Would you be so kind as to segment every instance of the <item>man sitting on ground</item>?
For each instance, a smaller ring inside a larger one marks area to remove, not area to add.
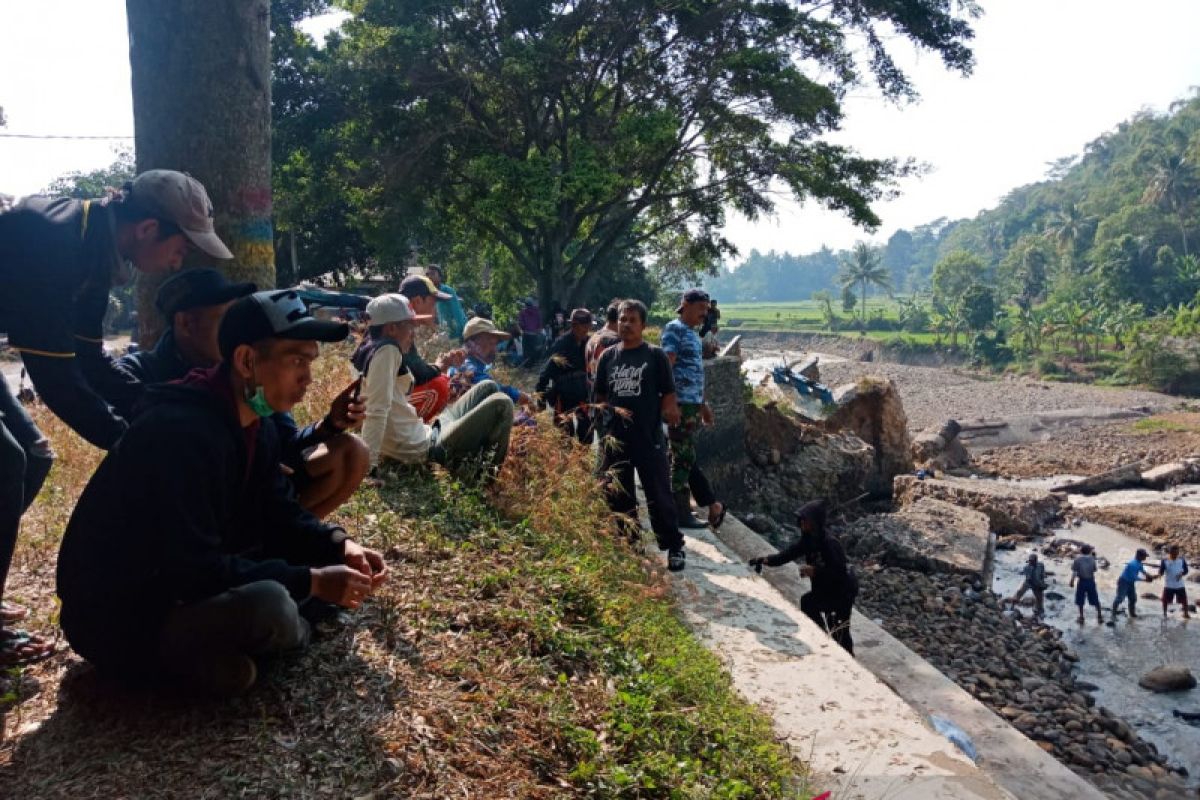
[[[455,468],[472,468],[482,455],[489,455],[493,468],[498,468],[506,456],[513,419],[513,403],[495,382],[487,380],[478,383],[434,420],[432,426],[425,424],[409,400],[414,379],[401,354],[411,349],[417,324],[430,321],[430,317],[415,314],[406,298],[399,294],[386,294],[372,300],[367,308],[372,324],[372,342],[363,363],[366,416],[363,432],[373,467],[385,459],[406,463],[420,463],[431,461]]]
[[[548,359],[543,366],[534,391],[540,399],[554,410],[556,424],[569,435],[573,434],[581,443],[588,444],[592,437],[592,430],[585,408],[590,392],[586,369],[585,346],[592,331],[592,313],[586,309],[578,308],[571,312],[569,330],[555,340]]]
[[[312,598],[356,609],[387,577],[382,555],[350,540],[344,529],[324,524],[296,503],[279,467],[280,455],[275,426],[262,422],[274,412],[291,410],[306,394],[319,341],[339,341],[347,335],[346,324],[312,319],[295,291],[259,292],[237,300],[226,312],[219,328],[220,365],[192,372],[181,382],[147,388],[144,409],[90,479],[67,527],[58,561],[57,583],[63,632],[73,648],[103,671],[133,681],[169,676],[198,689],[226,696],[248,690],[258,677],[255,658],[302,648],[309,639],[309,623],[301,616],[299,603]]]
[[[411,373],[415,384],[408,399],[424,421],[429,424],[444,410],[451,398],[451,383],[446,371],[453,367],[461,366],[466,356],[464,349],[457,348],[440,356],[432,366],[421,357],[415,343],[403,354],[404,364]],[[439,290],[427,276],[411,275],[400,284],[400,293],[407,298],[414,313],[419,317],[435,318],[438,304],[443,301],[452,299],[450,295]]]
[[[253,283],[230,284],[219,271],[200,267],[177,273],[162,284],[156,297],[156,307],[170,325],[153,349],[125,355],[116,366],[143,386],[180,380],[194,368],[210,368],[221,362],[217,334],[223,314],[233,301],[255,291]],[[285,469],[297,493],[300,504],[322,519],[348,500],[364,478],[369,468],[367,446],[349,430],[363,418],[363,404],[352,401],[350,386],[335,398],[326,417],[319,422],[299,429],[289,412],[274,413],[270,421],[277,429]],[[126,405],[118,410],[128,419],[132,418],[134,409]]]
[[[498,344],[503,339],[507,339],[510,335],[498,329],[492,321],[477,317],[468,322],[463,331],[466,357],[461,367],[450,369],[451,376],[464,375],[471,384],[494,380],[491,374],[491,369],[496,359]],[[515,387],[496,382],[501,391],[515,403],[529,405],[533,402],[528,395]]]

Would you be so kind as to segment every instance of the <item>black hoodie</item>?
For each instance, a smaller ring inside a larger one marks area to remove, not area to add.
[[[135,667],[156,650],[160,627],[171,607],[202,600],[238,586],[266,579],[279,581],[297,601],[309,596],[311,567],[342,563],[345,531],[323,523],[298,505],[279,466],[279,445],[274,425],[240,426],[227,374],[219,369],[193,373],[182,383],[148,387],[143,412],[104,460],[84,490],[67,527],[58,561],[57,587],[62,603],[61,624],[71,645],[91,662]]]

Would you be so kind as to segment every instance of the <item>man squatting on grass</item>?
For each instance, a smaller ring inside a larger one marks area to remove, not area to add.
[[[586,308],[577,308],[570,313],[569,329],[555,340],[535,386],[535,394],[541,407],[548,406],[553,410],[555,423],[565,434],[575,437],[581,444],[590,444],[592,437],[592,427],[586,406],[590,393],[585,349],[592,332],[593,316]]]
[[[381,554],[352,542],[342,528],[324,524],[297,503],[281,470],[276,426],[264,423],[273,413],[290,411],[306,394],[319,341],[340,341],[349,333],[346,324],[314,320],[294,291],[257,292],[236,301],[226,312],[219,328],[220,365],[191,372],[182,382],[148,387],[144,408],[89,481],[67,526],[58,560],[57,589],[62,602],[61,625],[72,648],[103,671],[134,682],[166,675],[205,691],[225,696],[247,691],[257,678],[256,657],[299,649],[308,642],[310,628],[300,609],[314,599],[355,609],[388,575]]]
[[[371,321],[371,346],[362,356],[361,368],[366,402],[366,414],[362,435],[368,446],[372,467],[388,460],[404,463],[422,463],[432,461],[455,468],[474,468],[483,457],[489,458],[493,469],[497,469],[506,457],[514,414],[513,402],[494,381],[485,380],[476,384],[429,425],[425,424],[409,399],[414,379],[401,354],[412,348],[416,324],[429,322],[431,317],[414,314],[407,298],[400,294],[385,294],[372,300],[366,308]]]
[[[724,520],[726,509],[717,499],[706,477],[698,466],[695,442],[699,428],[714,424],[712,409],[704,400],[704,375],[702,343],[695,329],[703,323],[709,310],[709,295],[701,289],[689,289],[684,293],[677,311],[678,317],[663,328],[661,340],[663,350],[671,362],[681,420],[670,425],[668,430],[671,453],[671,487],[679,525],[683,528],[704,528],[706,524],[718,528]],[[691,498],[693,494],[698,505],[707,508],[707,522],[697,519],[691,512]]]
[[[670,469],[661,423],[678,424],[680,416],[670,362],[662,350],[645,342],[643,336],[647,313],[645,305],[635,300],[625,300],[619,306],[618,331],[621,341],[604,352],[599,361],[593,392],[593,404],[599,408],[600,470],[608,482],[606,496],[611,510],[625,516],[632,531],[639,531],[634,473],[636,469],[645,494],[651,523],[659,548],[668,552],[668,568],[675,572],[685,568],[684,541],[679,528],[670,488]]]
[[[252,283],[231,283],[215,269],[200,268],[181,271],[162,284],[156,297],[156,306],[169,325],[154,348],[126,355],[117,361],[117,366],[141,387],[183,379],[192,369],[213,367],[221,361],[217,330],[223,315],[235,299],[251,294],[256,288]],[[349,498],[361,483],[369,468],[367,447],[350,430],[363,419],[363,404],[352,399],[353,386],[347,387],[334,399],[324,419],[300,430],[289,412],[276,412],[266,422],[276,427],[282,455],[281,465],[296,491],[300,504],[319,518],[325,518]],[[110,399],[126,419],[132,419],[136,405],[131,408],[127,397]]]
[[[178,268],[190,246],[220,260],[233,257],[213,231],[213,209],[203,185],[183,173],[154,169],[138,176],[111,197],[93,200],[32,197],[0,216],[0,329],[7,331],[10,345],[19,352],[34,386],[48,408],[88,442],[102,449],[111,449],[127,428],[125,422],[103,398],[141,393],[103,352],[102,325],[111,285],[130,281],[129,263],[146,274],[162,274]],[[54,654],[53,643],[8,626],[27,616],[27,610],[1,600],[22,516],[36,498],[54,458],[48,441],[13,395],[6,382],[0,378],[0,668],[28,663]]]

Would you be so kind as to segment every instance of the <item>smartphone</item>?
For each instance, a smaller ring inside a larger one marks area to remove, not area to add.
[[[358,402],[359,400],[363,379],[361,375],[352,383],[352,390],[350,398],[352,402]]]

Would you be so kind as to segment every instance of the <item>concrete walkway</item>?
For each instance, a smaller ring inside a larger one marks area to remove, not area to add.
[[[744,565],[747,558],[774,553],[774,547],[729,515],[718,536],[707,530],[688,533],[688,569],[671,578],[684,619],[725,662],[740,693],[772,714],[778,731],[813,770],[813,789],[833,791],[833,798],[995,798],[1101,800],[1106,796],[1063,765],[857,610],[852,621],[857,659],[850,657],[798,609],[798,599],[809,586],[794,565],[765,569],[761,577]],[[970,736],[980,758],[977,766],[926,723],[931,714],[951,720]]]
[[[832,790],[834,798],[909,800],[997,800],[1013,798],[952,745],[926,725],[921,716],[878,679],[836,645],[777,589],[745,567],[744,559],[706,530],[688,534],[688,563],[686,571],[672,576],[672,586],[685,620],[726,665],[740,694],[772,714],[778,734],[786,739],[795,755],[810,764],[814,793]],[[742,527],[730,516],[722,528]]]

